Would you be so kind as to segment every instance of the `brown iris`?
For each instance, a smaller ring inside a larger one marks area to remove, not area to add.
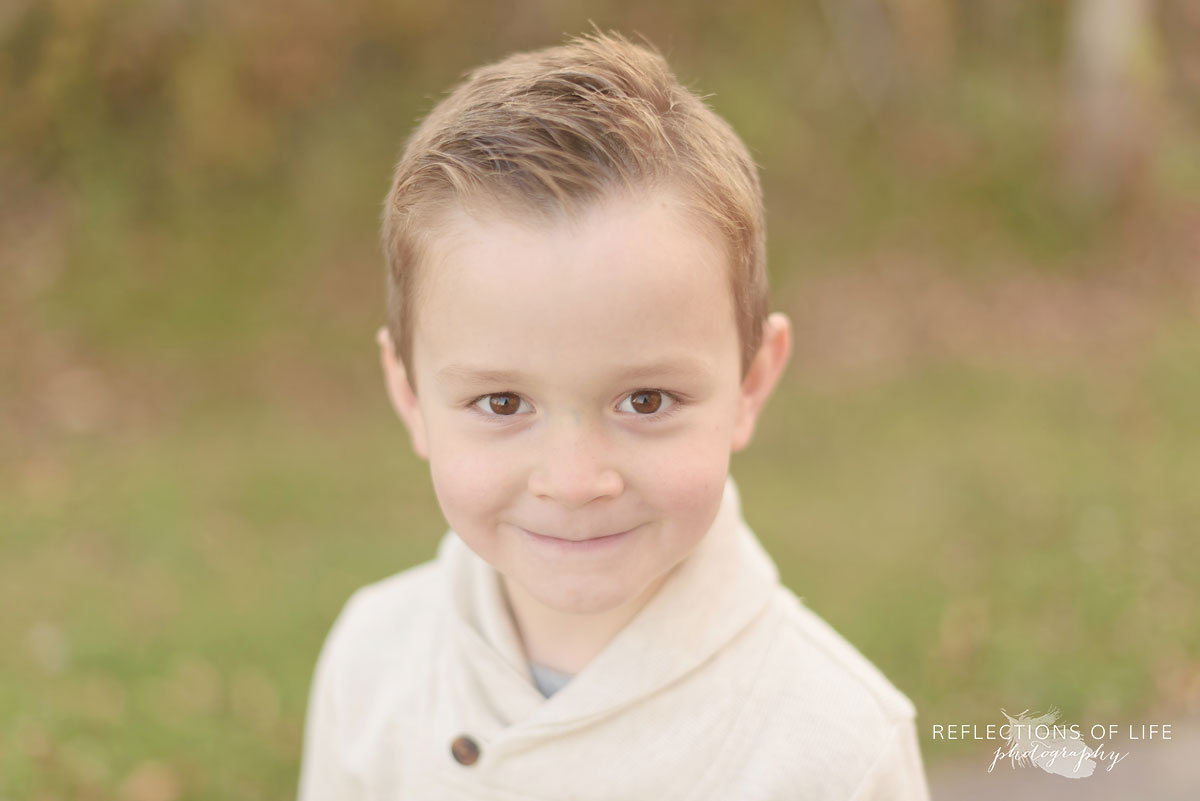
[[[519,407],[520,400],[513,393],[500,393],[489,396],[489,405],[492,411],[499,415],[508,416],[512,415]]]
[[[648,390],[634,393],[631,397],[631,402],[635,410],[641,413],[647,414],[651,414],[657,411],[661,405],[662,397],[662,393],[656,391]]]

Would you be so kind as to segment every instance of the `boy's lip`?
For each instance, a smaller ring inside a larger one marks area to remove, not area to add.
[[[583,557],[589,555],[615,554],[625,547],[623,543],[633,542],[632,533],[639,527],[635,527],[618,533],[582,539],[568,539],[538,534],[523,528],[517,528],[523,534],[522,538],[540,557],[553,559]]]
[[[610,534],[578,538],[541,534],[531,530],[520,527],[523,532],[529,535],[546,540],[556,540],[569,543],[578,543],[609,539],[628,533],[633,530],[637,526]]]

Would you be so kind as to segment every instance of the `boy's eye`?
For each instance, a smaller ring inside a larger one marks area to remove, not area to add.
[[[477,403],[486,401],[491,413],[500,416],[511,416],[516,414],[522,401],[518,396],[512,393],[496,393],[479,398]]]
[[[662,405],[663,399],[663,393],[656,390],[640,390],[631,394],[628,398],[631,406],[635,413],[643,415],[648,415],[657,412]]]

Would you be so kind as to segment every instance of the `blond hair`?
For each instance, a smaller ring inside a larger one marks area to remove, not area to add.
[[[570,215],[623,189],[670,187],[677,189],[692,216],[712,226],[725,244],[730,267],[729,280],[740,344],[742,378],[759,347],[767,308],[764,210],[757,170],[745,146],[732,128],[697,96],[679,83],[661,54],[651,46],[636,45],[619,34],[596,31],[558,46],[513,55],[473,71],[426,116],[407,142],[384,205],[382,239],[387,262],[388,328],[415,390],[412,355],[418,267],[437,229],[439,214],[455,204],[477,205],[551,218]]]

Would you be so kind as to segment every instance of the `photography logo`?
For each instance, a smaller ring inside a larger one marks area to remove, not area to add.
[[[1004,761],[1012,768],[1033,766],[1047,773],[1071,779],[1087,778],[1098,772],[1109,772],[1130,755],[1128,751],[1118,750],[1111,745],[1121,742],[1171,741],[1174,736],[1172,724],[1164,722],[1120,723],[1093,723],[1086,731],[1093,744],[1086,739],[1080,725],[1059,723],[1060,711],[1051,706],[1045,714],[1030,713],[1026,710],[1014,716],[1001,709],[1006,722],[1001,724],[949,723],[933,723],[932,739],[995,741],[986,772],[991,773]]]
[[[1000,709],[1009,722],[1001,730],[1008,729],[1006,747],[996,749],[989,772],[1002,760],[1008,759],[1012,767],[1025,767],[1031,765],[1050,773],[1074,779],[1090,777],[1095,770],[1100,748],[1087,745],[1077,727],[1058,724],[1060,712],[1052,706],[1044,715],[1030,717],[1027,709],[1015,717]]]

